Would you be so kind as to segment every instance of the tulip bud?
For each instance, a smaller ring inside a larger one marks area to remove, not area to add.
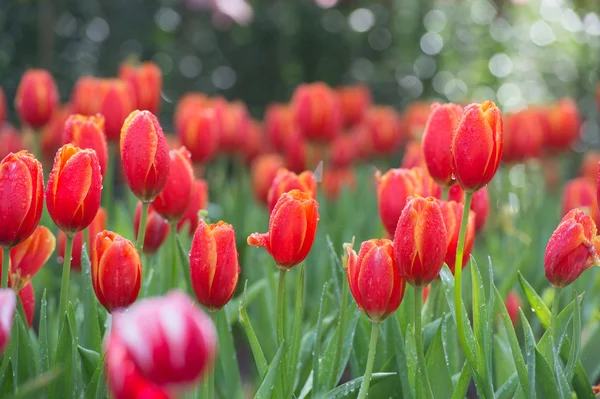
[[[356,180],[354,172],[351,168],[327,168],[323,174],[322,185],[323,191],[326,197],[334,202],[338,198],[342,190],[346,188],[354,192],[356,188]]]
[[[200,220],[199,212],[208,208],[208,186],[206,181],[202,179],[196,179],[194,182],[192,195],[190,203],[184,215],[177,224],[177,229],[178,233],[186,224],[189,224],[189,236],[193,235]]]
[[[16,153],[20,151],[24,148],[24,144],[18,131],[11,125],[5,121],[4,122],[0,121],[0,159],[4,159],[8,154],[12,153]]]
[[[64,127],[64,142],[73,144],[76,147],[84,149],[91,149],[96,152],[103,177],[105,176],[108,159],[108,152],[106,140],[104,132],[104,117],[99,114],[92,116],[86,116],[76,114],[69,116]]]
[[[47,208],[52,219],[59,228],[68,235],[73,235],[89,226],[95,217],[99,209],[102,189],[102,178],[99,163],[95,151],[88,149],[83,150],[67,143],[57,152],[46,190]]]
[[[17,90],[15,101],[15,107],[20,119],[26,124],[34,128],[39,128],[43,126],[48,122],[59,103],[59,96],[56,84],[52,76],[48,71],[40,69],[28,69],[22,77]]]
[[[364,122],[370,134],[374,151],[379,155],[387,155],[397,150],[400,144],[402,139],[400,119],[398,114],[392,107],[374,106],[366,114]]]
[[[281,156],[277,154],[262,154],[253,161],[251,167],[251,174],[254,192],[256,199],[263,204],[268,204],[268,194],[274,179],[277,174],[278,170],[284,168],[284,162]]]
[[[161,127],[155,116],[148,111],[133,111],[125,121],[122,128],[120,144],[120,149],[124,174],[130,188],[137,198],[144,202],[151,202],[162,191],[168,181],[170,166],[169,153],[166,140]]]
[[[357,151],[356,146],[356,142],[353,136],[347,135],[340,135],[333,140],[329,149],[330,151],[330,161],[332,166],[342,168],[346,167],[352,164],[355,160]]]
[[[174,129],[179,135],[183,121],[191,114],[196,114],[200,110],[206,108],[213,108],[211,105],[211,101],[204,93],[185,93],[179,100],[176,105],[174,113]]]
[[[110,389],[117,398],[133,398],[137,388],[146,395],[140,397],[157,398],[170,397],[155,394],[161,390],[175,388],[179,385],[190,385],[198,381],[209,369],[215,357],[217,338],[215,328],[210,318],[195,305],[191,298],[179,291],[173,291],[163,297],[149,298],[136,303],[126,312],[117,312],[114,316],[107,351],[107,371]],[[140,389],[144,384],[146,389]]]
[[[6,347],[10,338],[10,335],[16,307],[16,295],[12,289],[0,289],[0,353],[2,353]]]
[[[578,110],[577,105],[573,99],[569,98],[563,98],[550,108],[547,112],[549,127],[546,131],[545,144],[550,150],[568,150],[572,143],[578,139],[581,126],[581,117]]]
[[[107,140],[114,142],[118,141],[123,129],[125,129],[126,122],[130,119],[132,113],[135,109],[135,104],[133,94],[130,87],[126,82],[119,79],[107,79],[102,82],[97,95],[99,96],[98,109],[93,111],[103,115],[105,119],[105,131]],[[140,147],[144,148],[143,144],[146,140],[139,142]]]
[[[448,241],[445,262],[454,275],[456,254],[461,224],[463,212],[463,204],[452,201],[442,201],[440,206],[447,234]],[[475,235],[475,221],[476,219],[474,211],[469,211],[467,226],[465,237],[462,266],[463,270],[468,263],[473,248]]]
[[[503,141],[503,133],[502,115],[494,103],[490,101],[486,101],[481,104],[471,104],[465,108],[453,135],[451,153],[452,170],[461,187],[466,191],[474,192],[486,185],[491,181],[497,170],[502,157]]]
[[[64,105],[54,112],[49,122],[42,128],[41,145],[42,157],[41,162],[45,165],[51,165],[57,152],[62,145],[66,144],[64,140],[64,133],[66,121],[71,114],[71,109],[68,105]]]
[[[435,198],[430,197],[426,198],[410,198],[400,217],[394,236],[394,253],[401,275],[405,281],[414,286],[421,287],[428,285],[438,276],[446,256],[448,242],[446,229],[440,207]]]
[[[308,155],[308,144],[302,135],[296,130],[289,139],[285,151],[285,162],[287,168],[295,173],[300,173],[305,170],[308,163],[307,161]]]
[[[102,231],[106,229],[106,222],[107,216],[104,208],[100,207],[92,223],[88,226],[86,240],[84,243],[84,231],[77,233],[74,237],[72,249],[72,257],[70,265],[71,270],[81,270],[82,262],[82,253],[83,243],[90,246],[87,250],[88,256],[90,256],[96,236]],[[59,230],[58,235],[58,249],[59,263],[63,263],[65,254],[66,242],[66,237],[65,233]]]
[[[316,234],[319,218],[317,201],[308,194],[299,190],[293,190],[282,195],[277,202],[270,216],[269,232],[264,234],[254,233],[249,236],[247,241],[249,245],[254,246],[264,247],[274,259],[279,268],[287,270],[300,263],[306,258],[313,244]]]
[[[416,141],[409,141],[406,145],[401,165],[401,168],[411,169],[417,167],[427,170],[425,161],[423,148],[422,144]]]
[[[103,79],[96,78],[88,76],[82,76],[75,83],[71,96],[71,101],[74,113],[85,115],[93,115],[99,112],[99,104],[102,91],[105,87]]]
[[[561,205],[562,215],[564,216],[571,210],[575,208],[579,208],[589,214],[595,222],[600,223],[600,211],[598,207],[596,187],[594,185],[593,181],[585,178],[577,178],[565,183]]]
[[[226,153],[235,153],[240,149],[247,132],[249,124],[249,115],[245,104],[241,102],[237,101],[230,103],[220,97],[214,101],[214,105],[220,124],[219,149]]]
[[[181,117],[176,131],[183,145],[190,151],[193,163],[204,164],[213,158],[217,151],[219,145],[220,125],[214,108],[208,107],[204,107],[187,113]]]
[[[381,322],[391,314],[395,312],[402,300],[405,289],[405,282],[402,278],[394,256],[392,242],[387,239],[373,239],[362,243],[358,256],[351,246],[347,245],[348,260],[346,270],[349,286],[352,294],[360,309],[374,322]]]
[[[360,122],[363,118],[372,101],[370,91],[367,85],[355,85],[351,86],[339,87],[337,93],[340,103],[344,124],[349,125],[354,125]]]
[[[457,182],[453,179],[451,161],[451,146],[453,134],[463,110],[461,106],[452,103],[444,104],[434,103],[431,107],[431,111],[429,115],[423,136],[423,152],[428,171],[435,181],[442,186],[447,187],[454,185]]]
[[[99,302],[109,313],[117,308],[126,307],[132,304],[136,299],[140,290],[142,266],[137,251],[132,243],[119,235],[105,230],[97,235],[93,245],[91,260],[92,285]]]
[[[190,256],[190,273],[192,285],[199,302],[211,312],[217,311],[227,304],[233,295],[237,286],[238,278],[240,271],[234,231],[232,226],[222,221],[216,224],[207,225],[204,221],[200,220],[192,241]]]
[[[171,150],[169,153],[170,160],[169,175],[167,182],[163,189],[152,203],[156,211],[167,220],[172,221],[177,221],[181,219],[185,213],[191,201],[194,178],[190,153],[184,146],[177,150]]]
[[[573,282],[587,269],[593,265],[600,263],[598,252],[600,248],[600,241],[596,235],[597,231],[596,226],[592,218],[578,209],[573,209],[565,215],[552,235],[547,245],[544,260],[544,265],[546,277],[554,287],[565,287]]]
[[[119,71],[119,78],[125,81],[129,84],[134,95],[135,103],[135,107],[139,110],[148,110],[154,114],[158,113],[160,106],[162,83],[162,74],[160,69],[154,62],[145,62],[138,66],[131,65],[126,63],[121,65]]]
[[[30,235],[28,239],[11,249],[10,253],[11,263],[10,269],[12,286],[16,291],[20,290],[31,281],[33,277],[47,261],[53,253],[56,246],[56,239],[50,230],[43,226],[38,226],[34,233]]]
[[[260,154],[264,152],[267,153],[271,151],[269,144],[266,140],[262,124],[256,120],[250,118],[245,138],[242,142],[240,149],[242,158],[246,164],[251,164],[252,160]]]
[[[503,138],[503,155],[502,160],[506,162],[523,162],[529,159],[540,157],[544,141],[544,133],[539,123],[539,119],[534,110],[525,110],[508,116],[506,119]]]
[[[170,230],[169,222],[156,212],[152,204],[149,208],[143,246],[143,254],[152,255],[156,253],[165,241],[169,234]],[[134,229],[136,240],[138,236],[142,209],[142,204],[140,201],[136,208],[134,219]]]
[[[265,114],[265,130],[273,147],[278,151],[284,151],[291,136],[295,133],[296,127],[291,109],[288,105],[280,104],[271,104],[267,106]]]
[[[297,87],[293,95],[292,102],[292,110],[294,120],[304,138],[313,141],[331,141],[340,131],[342,120],[341,109],[338,97],[332,89],[323,82],[308,84],[303,84]]]
[[[269,211],[272,212],[277,202],[281,195],[294,189],[297,189],[308,194],[312,198],[316,198],[317,191],[316,180],[312,172],[309,171],[305,171],[298,175],[286,169],[280,169],[277,173],[271,184],[268,195]]]
[[[509,316],[513,325],[516,326],[519,320],[519,309],[522,308],[522,302],[518,294],[515,290],[511,290],[507,296],[505,300],[505,305]]]
[[[24,150],[14,154],[12,153],[5,157],[0,164],[0,227],[0,247],[11,248],[28,238],[35,230],[40,220],[43,207],[43,175],[41,163],[35,159],[33,155]]]
[[[431,104],[425,102],[415,101],[410,104],[404,111],[402,119],[403,130],[406,132],[406,138],[409,140],[421,140],[425,130],[425,128],[431,112]]]
[[[599,173],[600,155],[600,151],[589,151],[585,153],[580,166],[580,177],[584,177],[589,179],[592,181],[596,181]],[[0,136],[1,138],[1,131]]]

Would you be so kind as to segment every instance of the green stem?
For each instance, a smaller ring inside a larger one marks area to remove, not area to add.
[[[449,192],[450,188],[445,186],[443,188],[442,186],[441,199],[441,200],[446,201],[448,200],[449,196]]]
[[[67,309],[69,286],[69,281],[71,262],[72,251],[73,243],[73,239],[74,239],[72,235],[66,235],[66,244],[63,265],[63,269],[61,285],[61,289],[59,305],[59,319],[61,323],[63,319]]]
[[[2,265],[2,277],[1,288],[3,289],[8,288],[9,265],[10,263],[10,248],[6,247],[1,248],[3,252]]]
[[[136,248],[139,254],[143,254],[143,247],[146,230],[147,219],[149,210],[150,202],[142,202],[142,206],[140,222],[138,231],[138,235],[136,244]]]
[[[117,164],[119,161],[115,143],[109,142],[108,145],[109,156],[108,159],[106,172],[103,181],[103,203],[109,217],[112,215],[112,206],[114,202],[113,194],[115,169]]]
[[[417,353],[417,359],[419,375],[421,376],[425,392],[425,398],[433,398],[433,396],[427,370],[424,354],[424,348],[422,339],[421,316],[421,310],[423,298],[422,291],[422,287],[414,287],[414,326],[415,330],[414,334]]]
[[[277,340],[279,347],[283,341],[284,337],[284,310],[285,282],[286,270],[280,268],[280,273],[278,285],[277,310]]]
[[[371,336],[370,340],[368,356],[367,363],[364,376],[360,390],[358,395],[358,399],[365,399],[368,393],[374,362],[376,352],[376,348],[378,336],[379,323],[375,322],[372,322]]]
[[[169,287],[170,289],[175,288],[176,279],[177,251],[178,251],[177,244],[177,222],[171,222],[171,232],[172,252],[171,283]]]
[[[336,370],[339,365],[341,357],[342,348],[344,343],[345,321],[347,312],[348,290],[348,284],[343,283],[342,292],[342,301],[340,311],[339,327],[338,330],[339,331],[336,349],[333,362],[334,370]],[[336,383],[337,374],[336,376],[335,373],[331,373],[331,377],[330,386],[334,386]]]
[[[560,303],[560,294],[562,289],[559,287],[554,287],[554,294],[551,311],[550,335],[552,344],[553,352],[552,360],[549,364],[553,367],[555,356],[558,360],[557,354],[560,353],[559,350],[556,333],[555,331],[557,326],[557,320],[559,309]]]
[[[91,240],[90,236],[89,227],[87,228],[85,228],[82,233],[83,235],[83,239],[86,246],[86,249],[89,257],[90,256],[92,251],[90,245],[91,244]],[[91,262],[91,257],[90,260]]]

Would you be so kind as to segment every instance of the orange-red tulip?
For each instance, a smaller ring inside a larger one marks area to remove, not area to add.
[[[300,173],[307,168],[308,146],[303,136],[296,130],[289,139],[285,151],[285,162],[288,169],[296,173]]]
[[[64,130],[66,121],[72,112],[70,105],[67,104],[62,106],[54,112],[49,122],[43,127],[41,141],[42,158],[41,160],[45,166],[52,164],[54,157],[61,146],[65,144],[64,139]]]
[[[358,256],[351,246],[346,246],[348,257],[346,272],[351,292],[360,309],[374,322],[381,322],[396,311],[402,301],[406,285],[400,274],[399,268],[394,256],[392,240],[384,239],[372,239],[362,243]]]
[[[364,123],[368,130],[372,141],[374,151],[380,155],[386,155],[392,153],[398,149],[402,139],[400,119],[398,114],[393,108],[384,106],[373,106],[367,113],[364,120]]]
[[[562,198],[561,209],[563,217],[571,210],[575,208],[579,208],[589,214],[593,218],[596,223],[600,223],[600,211],[598,207],[596,187],[594,184],[593,180],[585,178],[575,178],[565,184]]]
[[[172,222],[180,220],[186,212],[191,201],[193,188],[194,176],[189,152],[184,146],[177,150],[173,150],[169,151],[170,167],[169,177],[166,184],[160,193],[152,203],[156,211],[166,219]]]
[[[37,228],[29,238],[18,245],[11,249],[10,254],[11,261],[10,270],[10,275],[11,285],[15,290],[19,291],[29,283],[34,276],[48,260],[54,251],[56,244],[56,239],[50,230],[43,226],[38,226]]]
[[[434,103],[431,107],[431,112],[428,119],[423,136],[423,151],[425,160],[429,173],[438,184],[445,187],[450,187],[457,182],[453,179],[451,160],[451,145],[454,132],[463,110],[461,106],[451,103],[444,104]]]
[[[101,84],[98,95],[99,96],[98,109],[93,111],[103,115],[105,119],[105,132],[107,140],[114,142],[118,141],[121,134],[122,128],[128,117],[135,109],[134,97],[130,86],[125,81],[118,79],[106,79]]]
[[[358,151],[356,147],[356,141],[354,137],[350,135],[338,135],[331,143],[329,148],[330,154],[330,161],[332,166],[340,168],[344,168],[347,167],[353,163],[356,157]]]
[[[0,159],[4,159],[8,154],[12,153],[16,153],[22,150],[24,147],[23,141],[19,133],[12,125],[7,122],[0,122]]]
[[[216,98],[213,102],[220,124],[219,149],[226,153],[234,153],[240,150],[249,127],[249,121],[250,117],[245,104],[239,101],[229,103],[225,100],[221,98]]]
[[[208,225],[201,219],[192,240],[190,255],[190,275],[193,289],[199,302],[210,311],[217,311],[227,304],[232,297],[236,289],[240,270],[234,230],[232,226],[222,221]]]
[[[102,231],[106,229],[106,222],[107,216],[104,208],[100,207],[93,221],[88,227],[87,232],[86,240],[84,243],[84,232],[79,232],[74,236],[70,266],[72,270],[81,270],[82,262],[82,252],[83,244],[86,244],[88,256],[91,256],[91,249],[93,246],[96,236]],[[58,249],[59,263],[62,263],[64,260],[66,244],[66,236],[64,232],[60,231],[58,233]],[[90,247],[87,247],[88,243]]]
[[[283,151],[286,149],[288,141],[293,134],[295,134],[296,127],[291,109],[288,105],[280,104],[272,104],[267,107],[265,114],[265,130],[273,147],[278,151]]]
[[[507,296],[505,300],[505,305],[509,316],[513,325],[516,326],[519,320],[519,311],[522,307],[522,302],[519,295],[515,290],[511,290]]]
[[[544,142],[544,132],[539,123],[539,119],[535,110],[525,110],[508,116],[505,123],[503,143],[503,161],[508,162],[520,162],[539,157],[541,153]]]
[[[52,76],[48,71],[40,69],[29,69],[23,75],[18,87],[15,100],[15,108],[21,120],[26,124],[34,128],[39,128],[43,126],[48,122],[59,103],[59,96],[56,84]]]
[[[552,150],[566,150],[579,138],[581,123],[581,117],[576,104],[574,100],[570,98],[563,98],[547,110],[547,115],[549,123],[549,127],[545,141],[545,145]]]
[[[414,141],[409,141],[406,145],[401,165],[401,168],[412,169],[410,168],[418,167],[426,170],[427,167],[424,155],[423,146],[420,142]]]
[[[0,247],[11,248],[27,239],[35,230],[40,220],[43,207],[44,194],[42,165],[28,151],[21,151],[15,154],[12,153],[5,157],[0,164]]]
[[[466,107],[456,128],[452,141],[451,159],[453,172],[460,185],[465,191],[472,192],[476,191],[490,182],[497,171],[502,156],[503,140],[503,132],[502,115],[494,103],[490,101],[486,101],[481,104],[472,104]]]
[[[200,107],[181,115],[176,127],[176,131],[182,143],[190,151],[193,163],[204,164],[211,160],[218,150],[219,143],[220,127],[215,109],[211,107]]]
[[[170,226],[169,222],[156,212],[152,204],[149,208],[148,212],[145,235],[144,237],[143,250],[144,254],[152,255],[156,253],[168,237],[170,230]],[[136,208],[134,219],[134,230],[136,239],[138,238],[142,208],[142,204],[140,201]]]
[[[188,115],[196,113],[200,110],[206,108],[212,108],[210,99],[205,94],[192,92],[193,93],[186,93],[180,98],[175,107],[174,116],[174,128],[177,133],[181,131],[181,125]]]
[[[416,287],[422,287],[427,285],[437,278],[445,260],[448,242],[446,229],[438,200],[432,197],[426,198],[412,198],[407,203],[398,222],[394,237],[394,253],[401,275],[405,281]]]
[[[440,207],[446,229],[448,241],[445,262],[454,275],[455,268],[456,254],[463,212],[463,204],[452,201],[442,201]],[[474,212],[470,210],[467,223],[467,227],[465,237],[462,269],[468,264],[473,247],[475,236],[475,223],[476,217]]]
[[[71,100],[73,107],[73,112],[84,115],[94,115],[100,111],[100,102],[102,99],[102,91],[106,89],[106,86],[103,79],[96,78],[88,76],[83,76],[77,80],[71,94]]]
[[[600,264],[598,253],[600,246],[600,241],[597,236],[596,226],[592,218],[578,209],[574,209],[565,215],[552,235],[546,247],[544,262],[545,273],[547,278],[554,287],[565,287],[573,282],[587,269],[595,264]]]
[[[371,104],[371,94],[368,86],[362,85],[355,85],[351,86],[345,86],[337,88],[337,92],[340,103],[344,124],[349,125],[353,125],[357,124],[361,121]]]
[[[293,190],[282,195],[271,213],[268,233],[262,234],[254,233],[248,237],[247,241],[250,246],[264,247],[274,259],[279,268],[287,270],[300,263],[306,258],[312,247],[316,234],[319,218],[317,201],[308,194],[299,190]]]
[[[431,103],[417,101],[411,103],[404,111],[402,117],[402,123],[405,136],[408,140],[421,140],[428,120],[431,109]]]
[[[243,159],[249,165],[257,156],[263,152],[270,152],[269,144],[266,140],[262,125],[257,120],[250,119],[249,122],[245,138],[242,142],[241,148]]]
[[[292,102],[292,109],[294,120],[303,136],[307,139],[313,141],[331,141],[340,131],[342,120],[341,109],[338,97],[334,91],[328,86],[321,82],[316,83],[298,85],[293,95]]]
[[[104,129],[104,117],[99,114],[92,116],[85,116],[78,114],[73,114],[66,120],[64,128],[64,142],[73,144],[76,147],[84,149],[91,149],[95,151],[100,165],[102,176],[105,177],[108,159],[108,151]]]
[[[599,173],[600,155],[600,151],[589,151],[585,153],[580,166],[580,177],[584,177],[589,179],[593,182],[597,180]],[[1,132],[0,135],[1,138]]]
[[[123,124],[120,142],[120,148],[123,171],[129,186],[138,199],[147,202],[152,201],[164,188],[169,177],[170,163],[169,153],[166,140],[162,129],[156,117],[150,111],[133,111]]]
[[[162,83],[162,74],[160,69],[154,62],[144,62],[138,66],[125,63],[120,65],[119,72],[119,78],[129,83],[133,92],[135,101],[135,108],[139,110],[148,110],[154,114],[158,113],[160,106]]]
[[[115,309],[131,305],[137,298],[141,284],[142,268],[137,250],[132,243],[119,235],[105,230],[97,235],[93,245],[91,271],[93,288],[100,303],[109,313]]]
[[[298,175],[297,174],[286,169],[280,169],[277,173],[271,184],[268,194],[268,199],[269,211],[272,212],[281,195],[294,189],[297,189],[308,194],[312,198],[316,198],[317,192],[317,185],[315,177],[311,171],[305,171]]]
[[[251,174],[254,194],[256,199],[260,202],[266,205],[268,204],[268,194],[274,179],[277,174],[278,170],[284,168],[284,161],[280,155],[276,154],[261,154],[252,162],[251,169]]]
[[[187,225],[189,226],[189,236],[193,235],[200,220],[199,211],[207,209],[208,205],[208,185],[206,181],[202,179],[196,179],[193,184],[193,189],[190,203],[184,215],[177,224],[177,230],[178,232]]]

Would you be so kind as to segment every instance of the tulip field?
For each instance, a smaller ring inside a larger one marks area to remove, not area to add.
[[[443,36],[447,7],[432,1],[422,19],[428,31],[421,37],[413,77],[398,69],[401,101],[391,102],[383,80],[364,78],[365,53],[349,68],[354,79],[338,81],[320,64],[311,71],[325,76],[289,83],[299,64],[278,76],[289,88],[287,96],[268,86],[254,96],[234,96],[225,83],[237,80],[247,90],[243,69],[215,69],[211,77],[215,90],[172,89],[164,51],[162,57],[125,57],[107,73],[63,73],[58,66],[32,64],[20,69],[15,86],[0,77],[0,399],[267,399],[348,399],[352,398],[453,399],[600,398],[600,182],[600,64],[587,69],[558,57],[539,101],[525,101],[539,82],[505,83],[495,92],[483,74],[477,90],[467,89],[468,78],[457,74],[434,94],[423,87],[422,69]],[[210,11],[223,58],[230,50],[222,38],[230,33],[238,49],[244,49],[248,24],[264,22],[260,1],[198,2],[187,0],[180,5]],[[592,11],[579,18],[583,5],[549,5],[541,0],[541,18],[528,31],[535,46],[543,47],[553,20],[578,37],[576,43],[600,36],[600,17]],[[516,32],[525,2],[471,0],[470,18],[500,42],[513,23]],[[395,4],[358,7],[347,19],[353,32],[367,32],[371,48],[386,53],[384,28],[363,27]],[[156,24],[165,32],[201,30],[164,2],[155,15]],[[357,7],[333,0],[317,0],[312,6],[328,32],[334,34],[336,7]],[[97,16],[84,30],[90,41],[99,43],[123,32]],[[500,78],[508,62],[500,53],[491,57],[487,69]],[[71,13],[62,13],[52,34],[65,38]],[[584,88],[566,89],[570,71],[583,77]],[[189,55],[178,64],[184,76],[198,64]],[[526,68],[543,69],[523,46],[520,61],[531,59]],[[8,46],[0,30],[0,72]],[[40,4],[44,18],[54,18],[48,10],[57,4]],[[386,75],[385,59],[370,73]],[[580,48],[579,57],[593,65],[593,56]],[[135,46],[123,36],[120,54]],[[271,62],[283,57],[266,51],[260,55]],[[252,66],[268,77],[271,65]],[[268,44],[271,31],[266,29],[257,38]],[[466,56],[464,70],[479,74]],[[196,44],[199,54],[207,50],[202,38]],[[337,49],[320,42],[323,53]],[[285,14],[279,4],[268,12]],[[276,93],[261,106],[258,99]],[[291,55],[304,50],[289,45]],[[520,92],[518,101],[505,94]]]

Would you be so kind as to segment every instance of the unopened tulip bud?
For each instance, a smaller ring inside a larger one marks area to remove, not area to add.
[[[190,273],[192,285],[198,301],[210,311],[217,311],[227,304],[233,295],[237,286],[238,278],[240,271],[234,231],[232,226],[222,221],[216,224],[208,225],[201,219],[193,238],[190,254]]]
[[[492,101],[486,101],[481,104],[472,104],[466,107],[455,129],[452,141],[451,153],[452,171],[460,185],[465,191],[474,192],[488,184],[492,179],[498,168],[502,157],[503,143],[503,131],[502,116],[498,108]]]
[[[333,167],[342,168],[347,167],[353,163],[356,157],[357,152],[356,141],[351,135],[340,135],[333,140],[330,147],[330,161]]]
[[[285,157],[286,168],[296,173],[300,173],[306,169],[308,164],[308,144],[302,135],[301,135],[297,129],[288,140],[287,145],[284,151]]]
[[[162,129],[156,117],[150,111],[133,111],[123,124],[121,134],[120,147],[123,169],[128,185],[137,198],[144,202],[151,202],[162,191],[166,184],[169,176],[170,164],[169,153],[166,140]]]
[[[391,314],[395,312],[402,300],[405,289],[405,282],[402,278],[394,256],[392,240],[384,239],[373,239],[362,243],[358,256],[350,246],[346,246],[348,257],[346,271],[351,292],[361,310],[374,322],[381,322]]]
[[[73,235],[89,226],[96,216],[100,205],[102,186],[102,178],[99,163],[95,151],[88,149],[81,149],[67,143],[57,152],[46,190],[47,210],[54,222],[64,233]]]
[[[0,353],[2,353],[6,347],[10,338],[11,331],[16,307],[16,295],[12,289],[0,289]]]
[[[84,149],[91,149],[95,151],[98,158],[103,178],[105,174],[108,160],[108,152],[105,134],[104,133],[104,117],[99,114],[92,116],[85,116],[77,114],[69,116],[64,127],[64,142],[73,144],[76,147]]]
[[[267,107],[265,114],[265,130],[273,147],[278,151],[285,151],[288,142],[290,138],[295,132],[296,127],[292,112],[289,106],[281,104],[272,104]]]
[[[98,233],[106,229],[106,222],[107,216],[104,208],[100,207],[94,219],[87,229],[78,233],[74,236],[72,248],[72,257],[70,265],[72,270],[81,270],[82,260],[82,249],[84,244],[86,244],[86,249],[89,257],[91,254],[91,248],[93,248],[94,241]],[[64,261],[66,245],[66,236],[64,232],[60,231],[58,233],[58,248],[59,264]],[[87,234],[85,237],[84,234],[87,230]],[[87,247],[88,243],[90,247]]]
[[[0,121],[0,159],[4,159],[8,154],[12,153],[16,153],[20,151],[24,148],[24,144],[20,134],[11,124],[5,121]]]
[[[463,204],[452,201],[442,201],[440,206],[447,234],[448,242],[445,262],[454,275],[456,256],[457,247],[463,212]],[[473,248],[475,236],[475,212],[469,211],[463,254],[462,269],[467,265]]]
[[[148,212],[145,236],[144,234],[143,252],[148,255],[152,255],[156,253],[165,241],[169,234],[170,230],[170,226],[169,222],[156,212],[153,206],[151,205]],[[134,219],[134,229],[136,240],[139,234],[139,227],[142,209],[142,204],[140,201],[136,208]]]
[[[443,217],[436,198],[430,197],[426,198],[412,198],[407,203],[398,222],[394,237],[394,253],[401,275],[405,281],[414,286],[421,287],[428,285],[438,276],[446,256],[448,240]]]
[[[250,117],[246,106],[243,102],[236,101],[229,103],[225,100],[220,98],[213,101],[217,116],[220,122],[220,126],[219,149],[223,152],[232,154],[238,152],[241,148],[248,129]]]
[[[425,160],[429,173],[438,184],[445,187],[449,187],[457,183],[453,178],[451,160],[451,146],[453,134],[463,110],[461,106],[452,103],[444,104],[434,103],[431,107],[431,111],[427,122],[423,136],[423,150]]]
[[[45,125],[49,121],[59,102],[58,90],[55,81],[48,71],[40,69],[28,69],[22,77],[18,87],[15,102],[15,108],[21,120],[26,124],[34,128],[39,128]]]
[[[404,155],[402,160],[401,167],[404,168],[409,169],[417,167],[427,170],[424,155],[423,148],[422,144],[416,141],[411,141],[406,144]]]
[[[337,88],[337,93],[340,103],[344,124],[349,125],[354,125],[360,122],[363,118],[372,101],[370,91],[367,85],[354,85],[352,86],[346,86]]]
[[[524,110],[507,117],[504,125],[503,144],[503,155],[502,160],[505,162],[523,162],[530,159],[539,157],[542,151],[544,143],[544,132],[540,125],[537,113],[533,110]]]
[[[208,208],[208,186],[206,181],[202,179],[196,179],[194,182],[192,196],[190,203],[184,215],[177,224],[177,229],[178,233],[186,224],[189,226],[189,236],[193,235],[200,220],[199,212]]]
[[[271,213],[268,233],[263,234],[255,233],[249,236],[247,241],[250,246],[264,247],[274,259],[278,267],[287,270],[300,263],[306,258],[312,247],[316,234],[319,218],[317,201],[308,194],[299,190],[293,190],[282,195]]]
[[[27,239],[18,245],[11,249],[10,254],[11,261],[10,272],[11,286],[17,291],[21,290],[24,286],[28,284],[35,275],[48,260],[54,251],[56,244],[56,239],[50,230],[43,226],[38,226],[32,235]]]
[[[277,173],[271,184],[268,195],[269,211],[272,211],[281,195],[294,189],[297,189],[308,194],[312,198],[316,198],[317,190],[317,185],[315,177],[311,171],[305,171],[298,175],[286,169],[280,169]]]
[[[184,146],[177,150],[171,150],[169,153],[170,160],[169,175],[167,182],[163,189],[152,203],[156,211],[166,219],[172,222],[178,221],[183,217],[191,201],[194,178],[190,153]]]
[[[49,122],[43,127],[41,135],[41,146],[42,158],[39,160],[45,165],[51,165],[57,152],[61,146],[65,144],[64,137],[65,124],[68,117],[72,114],[71,107],[67,105],[62,106],[54,112]]]
[[[595,224],[591,217],[578,209],[573,209],[565,215],[552,235],[546,247],[544,262],[545,273],[547,278],[554,287],[565,287],[573,282],[587,269],[596,264],[600,264],[598,252],[600,245]]]
[[[342,113],[339,100],[335,92],[328,86],[324,83],[318,82],[319,83],[303,84],[297,87],[292,98],[292,111],[294,116],[294,120],[305,139],[312,141],[330,141],[339,133],[342,122]]]
[[[140,290],[141,280],[141,265],[139,256],[137,251],[132,243],[119,235],[105,230],[97,235],[93,245],[91,271],[93,287],[99,302],[109,313],[115,309],[130,306],[136,299]]]
[[[575,208],[579,208],[589,214],[596,223],[600,223],[600,212],[598,207],[596,186],[594,186],[594,182],[586,178],[575,178],[565,184],[563,194],[561,206],[562,216],[566,215],[571,210]]]
[[[277,174],[278,170],[284,168],[284,161],[280,155],[276,154],[262,154],[253,161],[251,167],[251,174],[253,186],[253,190],[256,198],[263,204],[268,204],[268,194],[274,179]]]
[[[518,294],[515,290],[511,290],[507,296],[505,300],[505,305],[509,316],[513,325],[516,326],[518,322],[519,318],[519,309],[522,308],[522,302]]]
[[[406,138],[410,140],[421,140],[431,111],[431,104],[426,102],[416,101],[410,104],[404,111],[402,118],[403,129],[405,132]]]
[[[44,194],[42,165],[28,151],[21,151],[15,154],[12,153],[5,157],[0,164],[0,247],[11,248],[28,238],[35,230],[40,220],[42,214]]]
[[[162,74],[160,69],[154,62],[145,62],[138,66],[127,64],[121,64],[119,71],[119,78],[127,82],[130,86],[134,95],[135,103],[135,108],[139,110],[147,110],[155,114],[159,112],[162,86]]]
[[[205,164],[213,158],[217,151],[219,146],[220,126],[215,109],[211,107],[202,107],[186,113],[182,116],[176,128],[176,132],[182,143],[191,152],[192,162],[200,164]]]
[[[370,134],[374,151],[379,155],[387,155],[397,150],[402,140],[400,117],[396,111],[392,107],[377,106],[373,106],[367,113],[365,117],[364,122]]]
[[[597,180],[599,170],[600,156],[600,151],[587,151],[584,155],[580,165],[579,174],[580,177],[584,177],[589,179],[593,182]],[[1,131],[0,136],[1,138]]]
[[[547,134],[544,144],[551,150],[567,150],[579,137],[581,125],[581,117],[577,105],[573,99],[569,98],[563,98],[546,111],[549,125],[549,129],[546,130]]]
[[[102,114],[105,119],[105,132],[107,140],[113,142],[117,142],[121,134],[124,124],[128,117],[135,109],[135,104],[133,94],[129,85],[125,81],[118,79],[107,79],[102,81],[101,85],[98,89],[97,97],[99,95],[98,108],[93,111]],[[140,145],[143,149],[142,141]]]

